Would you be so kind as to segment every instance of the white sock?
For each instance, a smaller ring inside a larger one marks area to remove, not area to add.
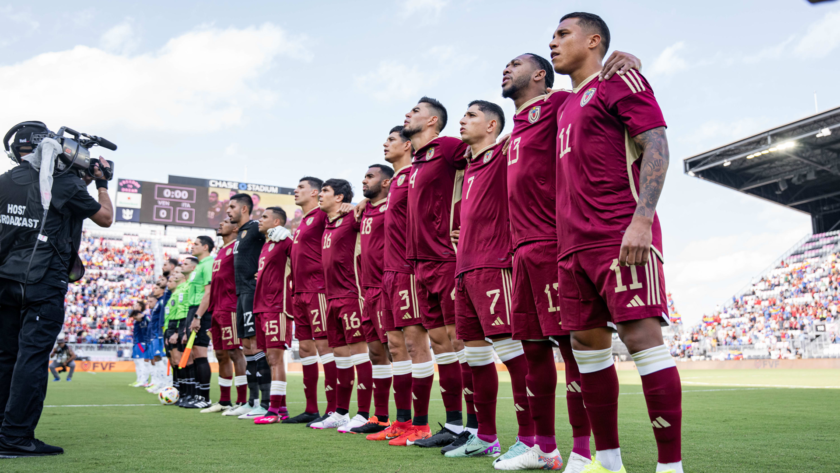
[[[270,390],[270,395],[276,396],[277,395],[286,395],[286,388],[287,382],[283,381],[271,381]]]
[[[140,383],[142,366],[142,360],[136,359],[134,359],[136,378],[136,383]]]
[[[434,374],[434,362],[430,361],[423,363],[412,363],[412,378],[423,378],[435,375]]]
[[[405,361],[397,362],[393,362],[393,375],[404,375],[412,373],[412,364],[410,360]]]
[[[682,461],[674,463],[658,463],[656,469],[657,473],[666,471],[673,470],[677,473],[684,473]]]
[[[621,457],[620,448],[612,449],[600,451],[596,451],[596,460],[600,462],[605,469],[612,471],[619,471],[623,465]]]
[[[455,425],[447,423],[443,425],[445,426],[444,427],[450,430],[454,433],[457,434],[461,434],[459,433],[463,432],[464,428],[462,425]]]
[[[471,428],[467,427],[466,430],[474,435],[478,436],[478,429],[476,428]]]

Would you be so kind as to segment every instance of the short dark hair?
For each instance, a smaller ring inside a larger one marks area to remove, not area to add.
[[[324,183],[324,181],[318,178],[310,176],[306,176],[302,178],[298,181],[301,182],[305,181],[314,189],[321,189]]]
[[[204,235],[200,236],[195,240],[203,245],[207,246],[208,250],[208,251],[212,252],[215,246],[215,244],[212,238],[208,236]]]
[[[378,168],[388,179],[392,178],[395,172],[393,168],[390,166],[385,165],[381,164],[374,164],[369,166],[369,168]]]
[[[496,131],[496,135],[499,136],[505,125],[505,119],[503,109],[498,105],[489,101],[479,100],[470,101],[469,108],[474,105],[478,106],[479,110],[485,114],[490,116],[491,119],[496,119],[499,125]]]
[[[422,103],[426,103],[430,107],[434,113],[432,114],[439,118],[438,125],[438,132],[441,132],[446,126],[448,117],[447,112],[444,106],[436,99],[424,96],[418,102],[418,104]]]
[[[526,53],[536,65],[538,69],[545,71],[545,76],[544,80],[547,88],[552,88],[554,81],[554,72],[553,65],[546,59],[538,55],[531,53]]]
[[[189,256],[184,259],[184,262],[189,261],[191,261],[197,264],[199,261],[196,257],[192,256]]]
[[[567,19],[573,18],[578,20],[578,24],[583,28],[593,30],[601,36],[601,44],[603,47],[603,56],[606,56],[610,43],[610,32],[608,27],[604,20],[599,16],[594,14],[583,12],[574,12],[565,15],[559,20],[561,22]]]
[[[250,195],[245,193],[238,193],[235,195],[230,197],[230,201],[236,201],[247,208],[249,215],[253,210],[253,202]]]
[[[177,258],[171,257],[169,259],[168,257],[168,262],[174,266],[176,266],[179,264],[179,260]]]
[[[287,221],[287,215],[284,209],[280,207],[276,206],[274,206],[266,208],[266,211],[270,211],[280,218],[281,218],[282,222],[281,225],[285,225]]]
[[[343,203],[350,203],[353,198],[353,193],[351,184],[347,181],[343,179],[329,179],[323,183],[322,187],[330,187],[333,191],[335,196],[342,195],[343,197]]]
[[[409,141],[409,139],[404,133],[404,126],[400,125],[394,127],[389,131],[389,135],[392,133],[397,132],[399,136],[403,143],[404,142]]]

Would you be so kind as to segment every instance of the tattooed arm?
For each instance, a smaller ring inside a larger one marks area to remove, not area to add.
[[[637,265],[645,265],[649,258],[652,236],[651,227],[653,223],[656,207],[662,191],[669,163],[669,152],[667,139],[664,126],[649,130],[638,135],[633,138],[635,142],[642,150],[641,172],[639,182],[639,195],[637,207],[631,223],[625,232],[620,251],[619,262],[622,266]]]

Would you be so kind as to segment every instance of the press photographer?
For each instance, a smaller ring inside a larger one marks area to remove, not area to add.
[[[113,207],[107,191],[108,181],[112,176],[112,165],[103,159],[91,160],[89,150],[95,144],[115,151],[116,146],[104,139],[64,128],[53,134],[42,122],[23,122],[10,129],[4,139],[4,148],[17,166],[0,176],[0,410],[0,457],[53,455],[64,453],[62,448],[45,444],[33,436],[42,411],[48,380],[46,369],[50,353],[64,322],[64,299],[69,283],[80,279],[85,272],[77,253],[80,245],[83,221],[88,218],[101,227],[110,227],[113,217]],[[92,181],[96,182],[98,201],[93,199],[86,188]]]

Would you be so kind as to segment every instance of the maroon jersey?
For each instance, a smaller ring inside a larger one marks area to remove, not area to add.
[[[333,221],[328,220],[323,234],[322,255],[323,270],[326,282],[326,291],[327,299],[350,298],[356,298],[360,297],[358,258],[361,249],[360,238],[357,225],[352,215],[337,216]]]
[[[456,275],[478,268],[512,268],[511,254],[512,250],[509,214],[506,187],[506,160],[502,153],[504,141],[481,150],[470,158],[464,177],[464,184],[461,203],[461,222],[456,269]]]
[[[291,256],[292,261],[294,288],[296,293],[325,293],[324,273],[321,261],[321,244],[327,218],[325,213],[316,207],[303,216],[299,225],[294,234],[294,239]]]
[[[361,219],[360,225],[361,247],[361,287],[366,288],[379,288],[382,284],[385,238],[384,226],[386,209],[386,198],[374,203],[368,202]]]
[[[406,257],[406,245],[408,210],[408,191],[410,175],[412,167],[406,166],[395,173],[392,178],[386,207],[384,226],[385,237],[384,254],[384,270],[410,274],[414,272],[413,265]]]
[[[459,205],[463,176],[463,170],[466,165],[465,153],[469,146],[458,139],[450,137],[438,137],[416,151],[413,158],[411,175],[409,179],[408,201],[409,217],[408,215],[407,259],[412,260],[447,261],[456,261],[455,250],[450,237],[451,230],[459,228]]]
[[[265,241],[259,256],[256,286],[253,304],[253,313],[285,313],[287,275],[291,272],[291,261],[290,257],[293,245],[292,240],[288,238],[279,242]]]
[[[634,69],[623,75],[616,74],[606,81],[599,81],[596,74],[581,83],[559,109],[557,144],[557,210],[558,258],[580,250],[620,244],[636,210],[641,157],[632,137],[654,128],[667,126],[649,83]],[[652,229],[652,247],[661,257],[662,241],[659,219],[655,214]]]
[[[559,90],[547,95],[537,97],[523,104],[514,115],[514,127],[510,137],[510,145],[507,157],[508,168],[507,175],[507,184],[512,236],[514,248],[533,241],[556,241],[557,235],[555,200],[556,194],[556,160],[557,110],[570,94],[566,91]]]
[[[211,295],[209,303],[208,311],[231,312],[236,312],[237,300],[234,267],[233,249],[236,239],[223,246],[219,249],[214,260],[212,268],[211,287]]]

